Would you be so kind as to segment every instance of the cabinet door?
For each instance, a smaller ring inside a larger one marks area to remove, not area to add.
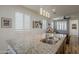
[[[63,43],[65,42],[63,42],[57,52],[57,54],[63,54],[64,52],[64,44]]]

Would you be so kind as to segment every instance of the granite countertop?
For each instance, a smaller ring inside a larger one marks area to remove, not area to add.
[[[58,42],[54,44],[49,45],[51,44],[47,44],[39,41],[41,40],[41,39],[37,41],[34,42],[35,45],[33,47],[29,48],[29,51],[28,49],[27,54],[55,54],[58,50],[63,42],[66,36],[67,35],[59,34],[54,35],[56,36],[61,39],[59,40],[58,41]],[[36,43],[35,44],[35,42],[36,42]]]

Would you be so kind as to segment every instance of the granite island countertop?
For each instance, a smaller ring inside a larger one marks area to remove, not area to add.
[[[64,34],[55,34],[56,37],[60,38],[57,43],[51,44],[44,43],[40,41],[42,39],[38,40],[35,41],[34,39],[34,45],[30,48],[28,49],[27,54],[55,54],[58,50],[62,44],[65,39],[66,35]]]

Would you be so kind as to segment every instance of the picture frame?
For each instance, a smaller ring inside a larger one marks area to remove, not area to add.
[[[12,18],[2,17],[1,18],[1,28],[12,28]]]
[[[72,24],[72,29],[77,29],[77,25],[76,24]]]
[[[42,28],[42,22],[40,21],[33,21],[33,28]]]

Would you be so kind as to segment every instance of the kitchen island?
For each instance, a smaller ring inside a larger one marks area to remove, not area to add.
[[[59,54],[64,53],[66,40],[66,35],[64,34],[55,34],[56,37],[60,38],[56,43],[50,44],[41,42],[42,39],[38,40],[34,40],[34,44],[33,47],[29,48],[27,52],[27,54]]]

